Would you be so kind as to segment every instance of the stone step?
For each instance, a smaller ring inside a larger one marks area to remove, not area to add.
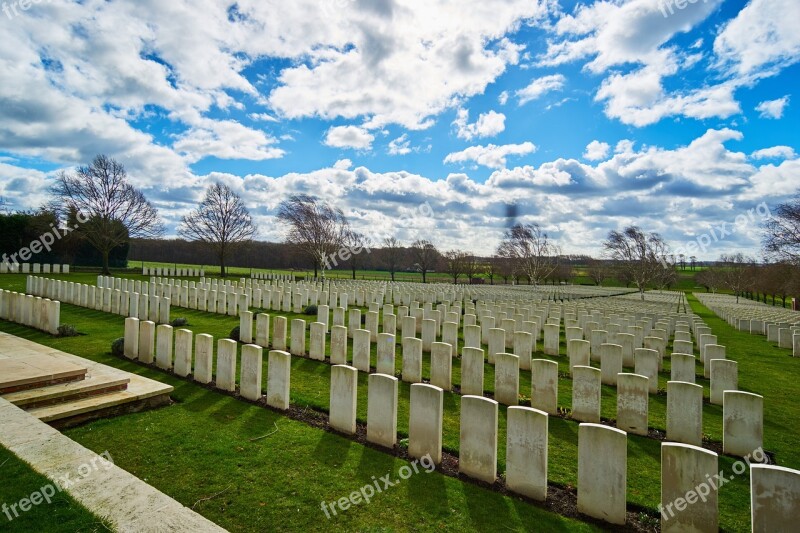
[[[67,360],[52,357],[48,355],[28,350],[21,352],[14,352],[15,357],[0,358],[0,394],[12,393],[16,392],[83,380],[88,372],[86,367]]]
[[[130,380],[127,376],[116,372],[112,373],[95,370],[81,381],[62,383],[54,385],[4,394],[3,398],[15,405],[27,409],[68,402],[98,395],[125,390]]]
[[[43,421],[49,423],[69,419],[74,423],[79,423],[84,420],[104,416],[113,416],[121,413],[136,411],[130,404],[138,403],[143,408],[169,403],[169,394],[174,389],[158,382],[129,373],[130,380],[125,390],[84,398],[54,405],[44,406],[27,409],[29,413]]]
[[[37,390],[16,390],[8,395],[37,418],[59,428],[67,427],[97,418],[115,416],[171,403],[169,395],[173,390],[171,386],[45,346],[0,331],[0,375],[9,388],[38,383]],[[85,383],[55,384],[42,380],[41,376],[65,378],[69,376],[85,378]],[[14,380],[2,369],[7,368],[15,369]],[[39,375],[35,380],[30,377]]]

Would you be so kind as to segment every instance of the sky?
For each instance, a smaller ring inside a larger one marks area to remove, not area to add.
[[[800,3],[796,0],[620,0],[579,3],[566,0],[357,0],[127,1],[0,0],[0,194],[8,210],[33,209],[45,204],[55,174],[88,164],[99,153],[123,163],[130,179],[160,211],[168,235],[175,235],[182,216],[197,206],[209,184],[222,181],[242,196],[258,225],[260,240],[281,241],[286,231],[275,219],[278,204],[293,193],[308,193],[341,208],[355,228],[374,242],[393,235],[403,243],[426,237],[443,250],[458,249],[489,256],[512,223],[538,223],[565,253],[599,255],[608,232],[633,224],[661,234],[675,251],[707,261],[738,250],[759,257],[762,221],[800,189]]]

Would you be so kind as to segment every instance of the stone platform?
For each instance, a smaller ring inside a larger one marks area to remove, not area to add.
[[[114,368],[4,333],[0,332],[0,397],[30,413],[41,420],[57,427],[65,427],[93,419],[132,412],[169,403],[169,394],[174,390],[171,386]]]

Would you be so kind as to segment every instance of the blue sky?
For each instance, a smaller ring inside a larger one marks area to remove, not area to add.
[[[99,152],[124,162],[131,180],[158,206],[170,234],[210,183],[221,180],[238,190],[255,215],[262,240],[281,240],[284,231],[273,218],[279,202],[293,192],[307,192],[342,207],[356,228],[375,241],[392,234],[405,242],[425,236],[444,249],[457,248],[490,255],[508,223],[506,205],[516,204],[518,221],[539,223],[569,253],[598,254],[607,231],[634,223],[665,236],[676,250],[761,205],[760,214],[791,197],[800,187],[797,87],[800,76],[800,4],[794,0],[701,0],[684,4],[658,0],[572,2],[548,0],[460,1],[363,0],[199,2],[41,1],[23,10],[17,1],[5,0],[0,16],[0,194],[10,209],[32,209],[45,202],[54,174],[89,162]],[[694,253],[703,260],[738,250],[759,256],[760,216],[738,225],[736,232]]]

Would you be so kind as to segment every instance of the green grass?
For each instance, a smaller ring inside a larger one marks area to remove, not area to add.
[[[0,505],[4,504],[8,506],[0,514],[0,530],[6,532],[56,531],[99,532],[108,530],[101,520],[85,509],[66,493],[58,492],[50,498],[50,503],[43,501],[26,512],[21,511],[19,505],[14,509],[10,508],[24,498],[29,498],[32,494],[53,483],[45,477],[37,473],[28,465],[6,449],[0,446],[0,487]],[[49,494],[51,490],[45,489],[44,493]]]
[[[97,422],[66,432],[73,438],[98,452],[109,449],[119,464],[190,507],[199,500],[224,490],[221,495],[198,505],[198,511],[229,529],[246,531],[263,527],[276,519],[275,506],[288,516],[287,529],[312,527],[325,517],[318,508],[321,500],[331,501],[357,489],[374,475],[378,477],[399,469],[400,460],[189,383],[159,371],[114,358],[108,354],[110,342],[123,334],[122,318],[64,304],[61,322],[75,324],[85,337],[58,339],[1,321],[0,329],[73,353],[175,385],[178,404],[169,408]],[[404,528],[403,516],[420,514],[424,528],[485,529],[494,526],[493,515],[510,516],[509,528],[528,529],[532,516],[546,529],[577,525],[512,498],[506,498],[438,474],[416,476],[380,498],[380,508],[363,506],[347,511],[335,524],[349,529]],[[765,448],[776,453],[779,465],[800,468],[800,454],[793,445],[800,433],[795,423],[800,411],[792,400],[800,390],[793,377],[800,362],[761,338],[738,332],[708,311],[690,295],[690,303],[727,348],[728,358],[739,361],[739,388],[765,395]],[[660,499],[660,442],[632,435],[628,439],[628,502],[654,510]],[[550,417],[549,480],[562,486],[577,484],[577,422]],[[328,412],[329,365],[297,357],[292,359],[291,400],[297,406]],[[722,488],[720,495],[721,526],[727,531],[749,531],[749,483],[746,473]],[[237,318],[173,308],[172,317],[188,317],[190,330],[223,339],[238,322]],[[459,395],[445,394],[444,449],[457,454],[459,445]],[[722,440],[722,407],[704,404],[704,433],[714,441]],[[650,396],[650,427],[665,429],[666,395]],[[399,383],[398,432],[407,437],[409,384]],[[612,387],[602,387],[602,417],[615,419],[616,393]],[[358,395],[358,419],[365,423],[367,402],[366,374],[360,373]],[[499,473],[505,470],[505,408],[501,407],[498,450]],[[571,404],[571,380],[559,379],[559,405],[568,409]],[[523,398],[530,396],[530,372],[520,372],[520,392]],[[21,289],[24,276],[5,276],[0,281],[7,288]],[[485,390],[493,391],[493,367],[485,365]],[[734,458],[720,456],[720,468],[731,474]],[[534,356],[558,361],[561,373],[569,369],[565,357]],[[670,369],[667,358],[658,386],[665,389]],[[454,383],[459,384],[460,359],[453,360]],[[93,282],[93,275],[72,275],[72,281]],[[708,398],[708,385],[699,366],[697,382],[703,385]],[[289,319],[302,318],[312,323],[316,317],[281,313]],[[256,442],[248,440],[274,431],[276,422],[280,431]],[[429,376],[429,357],[424,358],[423,376]],[[401,369],[402,353],[398,345],[396,368]],[[258,519],[247,515],[256,511]]]

